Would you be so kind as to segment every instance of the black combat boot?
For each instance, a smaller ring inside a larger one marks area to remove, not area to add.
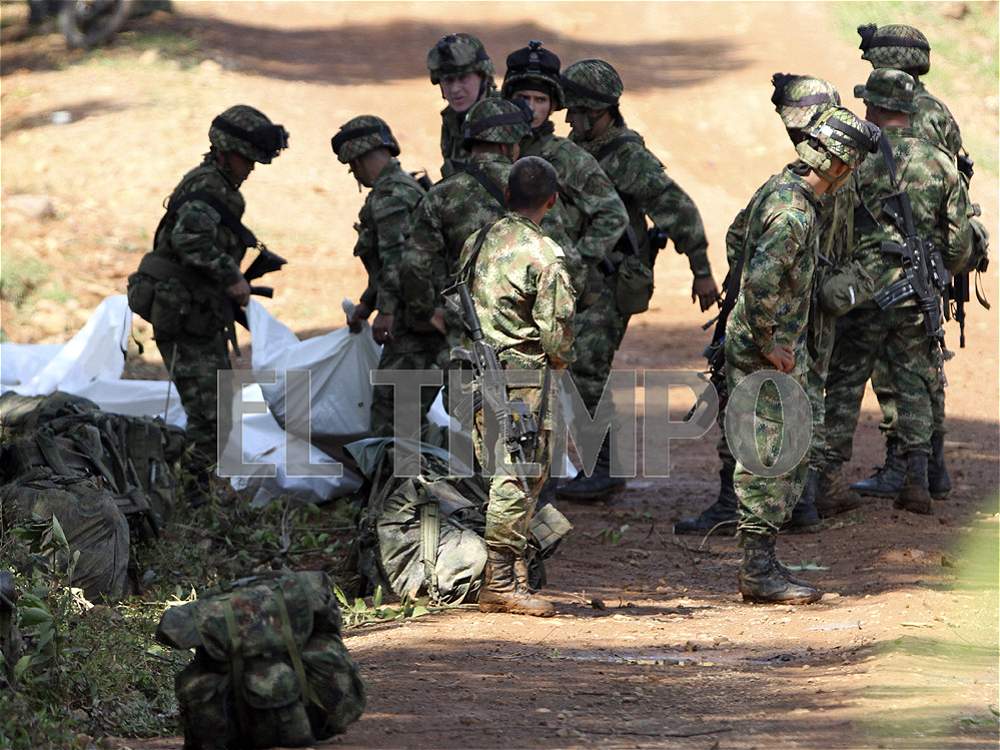
[[[610,456],[610,437],[606,436],[599,452],[592,475],[588,478],[582,473],[572,480],[559,486],[556,492],[557,498],[574,501],[585,501],[605,499],[625,489],[626,485],[626,478],[610,476],[611,463]]]
[[[782,532],[797,533],[807,533],[816,531],[821,521],[820,516],[816,508],[815,501],[819,478],[818,470],[809,468],[806,481],[801,495],[793,510],[791,515],[782,528]]]
[[[819,473],[814,501],[817,512],[821,518],[828,518],[852,510],[861,506],[863,502],[860,496],[848,486],[842,474],[840,464],[829,464]]]
[[[772,534],[763,535],[743,533],[740,542],[743,549],[743,559],[739,574],[739,588],[744,601],[753,603],[806,604],[818,601],[823,593],[811,585],[793,582],[783,574],[777,563],[774,550],[776,536]]]
[[[906,466],[905,459],[898,452],[894,440],[887,440],[886,447],[886,457],[884,465],[876,469],[875,473],[869,478],[850,485],[850,489],[855,491],[864,496],[895,498],[902,489],[905,480]]]
[[[894,502],[894,508],[919,514],[932,515],[933,509],[928,487],[928,454],[917,451],[910,451],[906,457],[906,473],[905,480],[902,490]]]
[[[539,493],[536,508],[540,508],[544,505],[550,504],[555,501],[557,492],[560,482],[559,478],[550,476],[543,485]]]
[[[730,461],[724,461],[719,473],[720,479],[720,490],[717,500],[701,512],[698,517],[682,519],[674,524],[674,533],[680,535],[697,534],[704,535],[719,524],[723,524],[716,529],[716,533],[731,535],[735,534],[737,518],[737,497],[734,490],[733,477],[735,463]]]
[[[931,497],[935,499],[945,499],[951,491],[951,482],[945,461],[944,450],[944,432],[934,432],[931,439],[931,452],[928,462],[928,487]]]
[[[505,547],[488,547],[483,587],[479,595],[478,607],[481,612],[519,614],[544,617],[549,617],[555,615],[555,609],[551,602],[531,594],[526,583],[527,573],[526,566],[521,565],[516,551]]]

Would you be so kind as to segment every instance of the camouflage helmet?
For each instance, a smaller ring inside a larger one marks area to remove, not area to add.
[[[851,168],[857,167],[869,153],[873,153],[878,148],[879,128],[873,124],[854,115],[851,111],[841,106],[833,106],[818,115],[816,119],[809,127],[806,140],[796,145],[796,150],[801,160],[807,164],[823,177],[832,167],[831,157],[836,157]]]
[[[494,68],[482,42],[478,38],[466,33],[454,33],[442,37],[427,54],[427,66],[432,84],[438,84],[443,76],[461,75],[471,72],[481,73],[485,79],[493,80]]]
[[[774,90],[771,100],[786,129],[797,130],[806,128],[816,115],[831,106],[841,105],[841,100],[839,94],[834,86],[825,80],[810,76],[781,73],[775,73],[771,80]]]
[[[267,164],[277,157],[282,149],[287,148],[289,135],[283,126],[272,123],[268,117],[255,108],[245,105],[236,105],[226,110],[212,121],[209,132],[210,143],[218,152],[235,152],[256,162]]]
[[[377,116],[363,115],[353,118],[345,123],[331,139],[331,147],[340,162],[346,164],[377,148],[384,147],[395,157],[400,154],[400,147],[386,122]]]
[[[625,86],[616,70],[606,61],[595,59],[585,59],[572,64],[563,71],[562,84],[565,94],[565,106],[569,108],[579,108],[601,110],[617,106]]]
[[[564,94],[560,79],[560,58],[552,52],[542,48],[542,42],[533,40],[525,47],[517,50],[509,55],[506,60],[507,68],[504,76],[501,93],[505,98],[511,98],[517,91],[534,88],[547,92],[552,100],[552,112],[564,108]]]
[[[887,25],[879,27],[875,24],[868,24],[857,27],[861,40],[860,48],[863,52],[862,59],[868,60],[874,68],[893,68],[903,70],[915,76],[927,74],[930,67],[930,45],[924,34],[914,27],[906,25]]]
[[[917,110],[913,102],[916,88],[916,84],[912,76],[900,70],[889,68],[876,68],[869,76],[866,84],[855,86],[854,91],[854,96],[862,100],[868,105],[895,112],[913,113]]]
[[[532,113],[527,104],[520,100],[509,100],[498,97],[489,97],[479,101],[468,110],[463,125],[463,140],[467,148],[474,141],[505,144],[515,144],[531,134]]]

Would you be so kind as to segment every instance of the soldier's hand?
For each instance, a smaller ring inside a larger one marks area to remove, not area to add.
[[[691,299],[693,303],[697,299],[700,305],[701,312],[707,310],[720,299],[720,292],[714,280],[710,275],[703,277],[695,277],[693,283]]]
[[[241,277],[240,280],[226,288],[226,294],[236,302],[241,307],[247,306],[251,293],[251,289],[249,284],[246,279]]]
[[[773,365],[775,369],[783,373],[789,373],[794,369],[795,363],[795,358],[793,350],[789,347],[781,345],[775,345],[770,352],[764,354],[765,358]]]
[[[347,324],[351,333],[359,333],[361,329],[361,325],[363,321],[368,319],[372,311],[365,303],[360,303],[354,307],[351,314],[347,316]]]
[[[374,340],[383,345],[392,339],[392,329],[394,321],[394,315],[379,312],[376,317],[372,325],[372,332]]]
[[[447,331],[447,328],[445,320],[445,311],[441,308],[436,308],[430,320],[431,325],[442,334],[446,335]]]

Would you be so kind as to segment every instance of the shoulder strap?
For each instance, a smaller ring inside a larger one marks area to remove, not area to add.
[[[896,168],[896,164],[889,140],[884,133],[879,136],[879,147],[887,167],[889,173],[890,181],[893,190],[897,192],[899,191]]]
[[[473,177],[497,201],[502,208],[506,209],[506,199],[504,193],[497,184],[476,165],[470,162],[465,162],[460,165],[459,169]]]
[[[175,215],[177,211],[183,204],[196,200],[206,203],[219,213],[222,224],[231,230],[245,247],[253,247],[258,243],[255,236],[218,197],[207,191],[197,190],[175,196],[167,205],[165,213],[154,235],[154,240],[167,221]]]
[[[604,145],[595,155],[596,160],[600,162],[615,152],[622,145],[629,142],[642,143],[643,141],[639,136],[631,134],[624,134],[613,139]]]
[[[496,222],[495,221],[487,224],[479,230],[472,252],[470,256],[457,275],[457,280],[462,280],[471,279],[471,273],[474,269],[484,242]]]

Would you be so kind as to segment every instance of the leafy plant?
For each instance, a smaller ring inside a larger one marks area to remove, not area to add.
[[[624,535],[631,527],[627,524],[623,524],[617,527],[612,526],[604,528],[598,533],[597,538],[601,544],[619,545]]]
[[[372,597],[372,602],[370,606],[363,598],[355,598],[351,601],[340,587],[335,584],[334,593],[340,605],[345,627],[356,627],[375,622],[383,622],[417,618],[444,609],[444,607],[429,607],[425,601],[404,599],[396,606],[391,606],[383,603],[383,592],[381,586],[377,587]]]

